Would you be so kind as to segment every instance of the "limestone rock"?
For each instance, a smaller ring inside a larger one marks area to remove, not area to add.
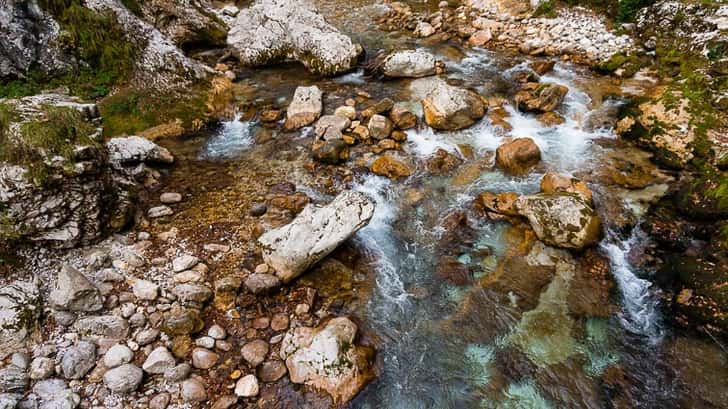
[[[97,287],[93,284],[80,272],[70,265],[62,265],[56,281],[55,286],[50,295],[50,301],[54,308],[62,310],[89,312],[99,311],[103,306],[103,299]]]
[[[105,373],[103,379],[105,386],[115,393],[124,394],[134,391],[139,387],[143,378],[143,370],[132,364],[125,364],[109,370]]]
[[[337,403],[349,402],[373,377],[370,371],[368,354],[365,348],[354,345],[358,326],[346,317],[338,317],[329,321],[305,339],[301,340],[297,350],[286,359],[286,363],[291,381],[327,391]]]
[[[584,182],[576,178],[571,177],[553,172],[547,172],[541,180],[540,186],[541,192],[549,194],[553,193],[562,192],[574,193],[582,197],[586,203],[592,206],[592,191],[588,188]]]
[[[130,136],[128,137],[119,137],[110,139],[106,145],[109,151],[109,160],[112,165],[120,168],[124,166],[132,166],[141,163],[157,163],[170,164],[174,162],[174,158],[170,152],[166,149],[145,138],[138,136]]]
[[[387,177],[391,179],[396,179],[412,175],[413,171],[408,164],[389,154],[385,154],[376,159],[370,166],[370,169],[374,174]]]
[[[97,316],[85,317],[77,320],[74,324],[74,328],[78,331],[94,335],[116,339],[121,339],[127,337],[129,330],[129,323],[124,319],[115,315],[105,315],[103,316]]]
[[[364,194],[353,191],[345,191],[340,194],[329,204],[321,207],[309,204],[290,224],[269,231],[262,235],[258,240],[263,247],[263,260],[276,271],[276,275],[284,282],[289,282],[298,276],[311,266],[327,255],[343,242],[368,223],[374,213],[374,202]]]
[[[422,102],[425,116],[425,120],[430,127],[439,130],[456,130],[466,128],[472,125],[479,120],[485,115],[486,108],[480,96],[471,91],[451,86],[442,81],[440,81]]]
[[[417,50],[407,50],[394,52],[386,56],[381,65],[381,72],[383,76],[391,78],[417,78],[434,75],[436,74],[437,62],[434,55],[424,50],[419,49]]]
[[[290,130],[300,128],[311,124],[320,117],[323,107],[322,99],[324,95],[316,85],[308,87],[297,87],[292,100],[287,109],[287,116],[285,124],[285,128]]]
[[[67,349],[62,358],[61,363],[61,368],[63,376],[67,379],[81,379],[95,366],[96,348],[93,344],[89,342],[81,341],[76,345]]]
[[[351,70],[355,65],[362,50],[360,45],[353,43],[351,39],[326,22],[324,18],[315,8],[312,2],[305,0],[257,0],[253,5],[238,14],[229,31],[227,42],[243,65],[259,66],[289,58],[299,61],[310,71],[318,75],[334,75]]]
[[[175,359],[166,347],[159,346],[151,352],[143,364],[142,367],[145,372],[152,374],[164,374],[169,369],[175,366]]]
[[[520,215],[527,217],[531,226],[540,240],[549,245],[570,249],[582,249],[599,241],[601,233],[601,225],[599,216],[585,201],[582,197],[576,194],[567,193],[543,194],[521,196],[516,202],[516,207]]]
[[[533,112],[540,113],[554,111],[560,106],[568,92],[568,87],[558,84],[548,84],[528,83],[526,88],[518,92],[515,98],[516,104],[519,110],[526,112]]]
[[[37,325],[37,321],[41,308],[40,303],[41,299],[38,287],[32,283],[24,281],[15,281],[0,288],[0,359],[5,359],[8,355],[25,349],[28,337],[34,330]]]

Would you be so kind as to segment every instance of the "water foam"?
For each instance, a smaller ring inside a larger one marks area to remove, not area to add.
[[[199,159],[204,160],[224,160],[234,158],[244,151],[251,147],[255,142],[253,137],[254,123],[247,121],[241,121],[241,114],[236,114],[235,119],[228,121],[224,121],[217,132],[208,140],[199,155]]]

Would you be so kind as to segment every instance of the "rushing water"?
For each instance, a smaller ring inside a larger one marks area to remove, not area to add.
[[[585,69],[561,63],[541,80],[566,85],[570,90],[559,112],[566,120],[562,125],[545,126],[533,116],[505,106],[512,129],[507,132],[485,119],[467,129],[455,132],[435,132],[425,125],[409,131],[404,150],[417,164],[418,171],[406,180],[392,181],[375,175],[357,176],[352,188],[370,195],[378,204],[372,221],[353,238],[375,269],[374,290],[365,307],[351,310],[379,340],[380,376],[351,403],[352,407],[368,409],[451,408],[539,408],[680,407],[681,392],[676,383],[680,373],[665,360],[665,345],[670,334],[649,276],[631,265],[629,255],[642,239],[638,228],[624,236],[605,228],[605,237],[596,250],[607,259],[616,288],[603,307],[588,304],[600,290],[574,266],[578,264],[570,254],[532,243],[522,250],[528,234],[503,222],[486,221],[468,212],[468,204],[482,191],[537,193],[542,175],[550,170],[567,174],[596,173],[616,138],[609,126],[586,126],[617,102],[595,100],[590,92],[595,78]],[[446,62],[448,78],[486,94],[512,95],[517,88],[510,76],[528,67],[528,59],[491,51],[450,49],[375,30],[371,20],[383,9],[364,0],[340,8],[341,2],[322,0],[318,2],[333,21],[350,32],[372,54],[380,48],[405,44],[429,49]],[[313,78],[294,65],[249,72],[244,84],[257,89],[256,97],[267,102],[290,96],[297,85],[318,84],[327,94],[326,113],[355,93],[363,89],[377,97],[387,96],[421,112],[413,81],[377,82],[357,71],[331,80]],[[258,124],[237,118],[222,125],[205,143],[197,158],[207,161],[253,161]],[[527,176],[513,177],[492,168],[494,150],[508,137],[532,137],[542,150],[543,163]],[[617,197],[596,178],[592,184],[598,208],[622,199],[627,210],[636,209],[640,200],[664,193],[664,185],[654,185]],[[465,157],[470,149],[473,157],[451,176],[429,176],[422,164],[440,148]],[[464,284],[444,279],[438,267],[445,256],[467,266],[470,275]],[[467,237],[454,239],[444,223],[461,212],[465,212]],[[311,132],[304,130],[295,135],[280,134],[287,139],[306,140]],[[318,193],[306,187],[305,192],[316,200]],[[615,374],[624,374],[622,381],[614,381]],[[476,171],[459,173],[464,167]]]

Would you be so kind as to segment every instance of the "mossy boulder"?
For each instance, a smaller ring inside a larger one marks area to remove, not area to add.
[[[675,207],[686,217],[696,219],[715,220],[728,218],[728,177],[717,173],[710,175],[705,175],[695,180],[687,182],[679,189],[674,197]]]
[[[29,336],[37,328],[37,320],[41,311],[41,301],[39,289],[34,283],[23,281],[17,281],[0,288],[0,359],[4,359],[10,354],[24,350]]]

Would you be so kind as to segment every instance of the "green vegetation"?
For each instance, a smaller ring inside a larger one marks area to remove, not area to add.
[[[28,179],[38,186],[44,185],[52,171],[51,165],[46,162],[46,158],[60,156],[69,160],[73,157],[74,147],[78,145],[94,145],[97,143],[89,137],[95,130],[94,126],[86,121],[82,113],[73,108],[57,107],[45,107],[41,118],[23,123],[20,127],[20,138],[13,138],[7,131],[7,124],[14,113],[7,107],[0,106],[0,161],[22,165],[28,168]]]
[[[34,69],[24,78],[0,85],[0,97],[19,97],[37,93],[44,89],[62,86],[68,86],[73,94],[88,98],[99,98],[108,94],[112,86],[126,82],[131,74],[136,51],[132,44],[125,40],[125,33],[119,25],[115,16],[111,14],[98,14],[84,7],[79,0],[40,0],[40,5],[54,17],[62,29],[59,39],[61,47],[85,63],[80,67],[62,75],[48,76]],[[132,3],[128,0],[124,3]]]
[[[202,90],[190,92],[188,96],[181,96],[176,94],[158,95],[132,90],[125,90],[106,98],[99,104],[103,120],[104,136],[113,136],[125,134],[129,135],[134,134],[160,124],[174,121],[178,119],[182,121],[182,126],[186,129],[195,129],[194,122],[205,118],[208,111],[207,100],[208,94]]]
[[[534,17],[541,17],[554,18],[558,16],[555,11],[553,2],[550,0],[545,1],[541,2],[533,14]]]
[[[567,6],[580,6],[588,8],[607,16],[617,23],[630,23],[634,21],[637,14],[641,9],[654,3],[657,0],[562,0]],[[553,8],[553,5],[546,8]]]

